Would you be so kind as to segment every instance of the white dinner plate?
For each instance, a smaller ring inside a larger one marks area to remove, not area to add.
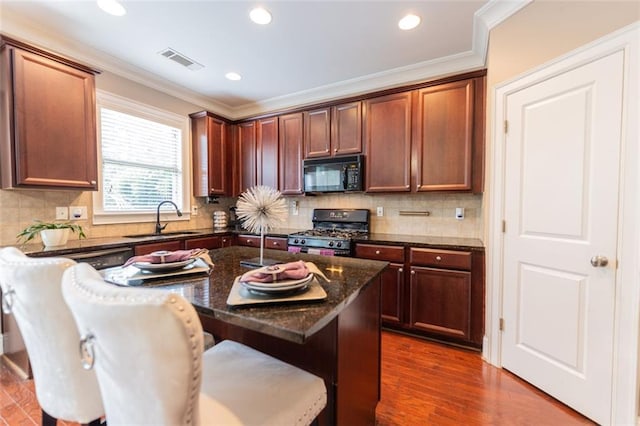
[[[243,282],[240,283],[248,289],[265,293],[276,293],[287,292],[295,290],[299,290],[307,286],[313,278],[313,274],[309,274],[307,277],[297,280],[285,280],[272,283]]]
[[[137,262],[135,262],[131,265],[143,271],[152,272],[165,272],[180,269],[185,267],[193,263],[197,259],[193,258],[182,261],[163,263]]]

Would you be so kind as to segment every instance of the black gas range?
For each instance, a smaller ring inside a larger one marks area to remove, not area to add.
[[[312,219],[313,229],[288,235],[288,251],[324,255],[347,256],[353,255],[354,247],[354,238],[367,235],[369,231],[370,213],[368,209],[314,209]]]

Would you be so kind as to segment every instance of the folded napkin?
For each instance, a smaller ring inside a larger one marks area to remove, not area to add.
[[[304,262],[298,259],[298,261],[268,266],[249,271],[242,275],[240,279],[241,282],[252,282],[267,283],[286,280],[293,280],[302,279],[308,276],[312,273],[321,277],[329,283],[329,279],[318,269],[316,265],[311,262]]]
[[[209,267],[213,267],[213,262],[212,262],[207,249],[197,248],[199,249],[183,250],[179,250],[171,252],[162,252],[162,254],[155,253],[148,254],[146,255],[134,256],[128,259],[122,267],[125,267],[137,262],[145,262],[157,264],[164,263],[169,263],[183,261],[198,258],[202,258]]]

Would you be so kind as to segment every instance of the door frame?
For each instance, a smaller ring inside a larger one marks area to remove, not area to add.
[[[573,68],[617,51],[624,51],[624,75],[620,180],[617,245],[618,265],[615,276],[614,351],[612,390],[612,408],[610,424],[637,424],[638,412],[640,305],[640,193],[640,174],[638,170],[640,163],[640,126],[635,118],[640,116],[640,85],[636,76],[640,75],[640,23],[636,22],[501,84],[494,88],[493,118],[490,124],[493,131],[493,139],[487,152],[492,164],[487,176],[490,183],[487,204],[488,209],[486,294],[485,305],[485,334],[483,344],[483,357],[487,362],[502,368],[500,320],[502,316],[504,235],[502,231],[504,204],[505,143],[504,122],[506,115],[506,98],[512,93]]]

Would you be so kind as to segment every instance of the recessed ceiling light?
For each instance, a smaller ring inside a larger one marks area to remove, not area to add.
[[[241,80],[242,77],[237,73],[233,72],[227,72],[229,73],[225,74],[225,77],[230,80],[235,81]]]
[[[118,0],[97,0],[97,5],[104,11],[112,15],[117,16],[122,16],[126,14],[126,10]]]
[[[272,19],[271,13],[263,8],[259,7],[251,10],[250,13],[250,18],[253,22],[261,25],[265,25],[270,23]]]
[[[418,16],[413,14],[408,14],[399,21],[398,24],[399,28],[403,30],[408,30],[412,29],[416,27],[420,24],[421,20],[422,19]]]

